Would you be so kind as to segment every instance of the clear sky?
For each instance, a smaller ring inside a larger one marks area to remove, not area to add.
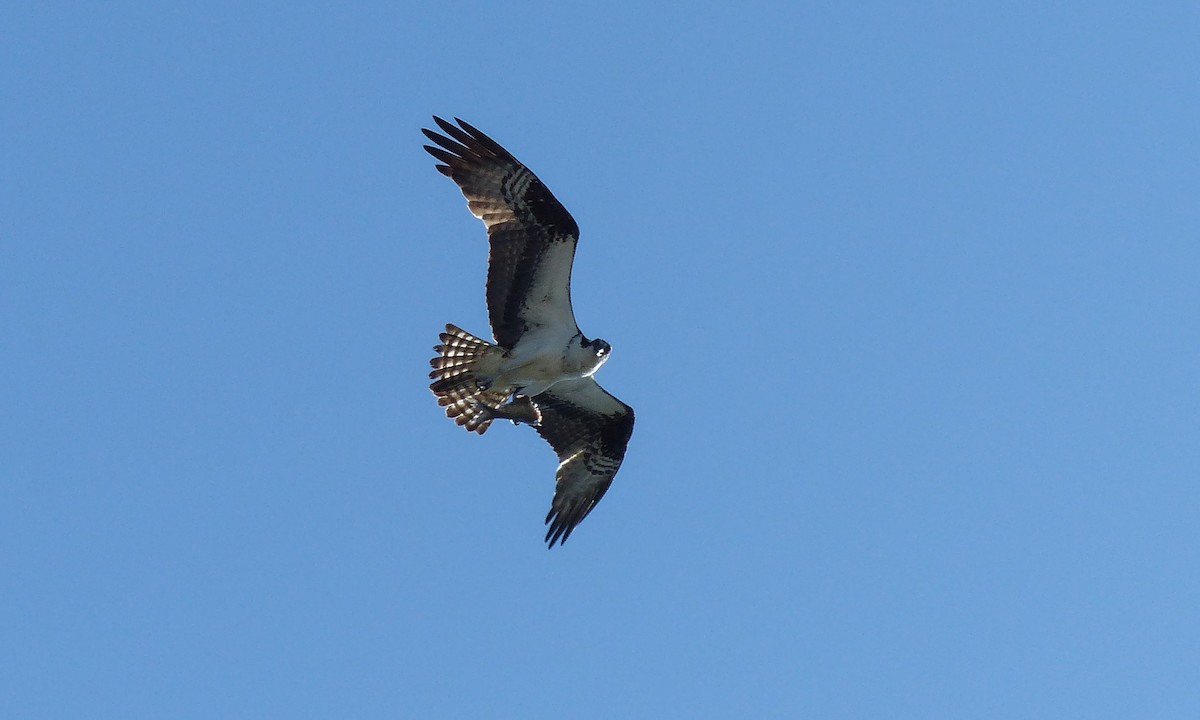
[[[634,3],[424,3],[384,4],[4,4],[0,17],[0,710],[4,718],[1200,718],[1200,10],[1195,3],[740,3],[708,8]],[[420,146],[432,114],[463,117],[507,146],[547,183],[582,226],[573,291],[580,326],[615,349],[597,379],[639,413],[626,461],[609,493],[562,549],[542,543],[556,458],[531,429],[499,423],[480,438],[446,420],[427,388],[428,357],[444,322],[486,334],[484,230]]]

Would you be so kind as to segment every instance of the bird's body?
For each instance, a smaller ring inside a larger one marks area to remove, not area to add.
[[[533,425],[559,456],[556,493],[546,522],[550,525],[546,538],[550,546],[563,541],[604,495],[622,461],[635,419],[631,408],[602,389],[591,377],[608,359],[611,348],[604,340],[586,338],[577,326],[571,305],[570,280],[578,235],[577,223],[535,175],[493,140],[460,119],[457,126],[434,117],[444,135],[428,130],[423,132],[440,147],[426,146],[426,150],[441,162],[437,169],[457,182],[472,212],[486,224],[490,245],[486,296],[495,343],[483,340],[453,325],[447,325],[432,361],[431,388],[448,415],[465,428],[483,435],[496,417]]]
[[[531,396],[543,393],[559,381],[591,376],[607,358],[606,354],[598,357],[589,346],[582,345],[585,341],[580,332],[564,338],[564,333],[556,333],[549,329],[538,332],[525,333],[512,349],[502,354],[493,378],[477,374],[483,385],[503,388],[514,394]]]

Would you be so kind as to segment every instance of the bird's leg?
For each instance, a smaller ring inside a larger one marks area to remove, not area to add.
[[[536,427],[540,425],[541,415],[537,405],[527,396],[515,396],[512,400],[499,407],[492,409],[492,413],[497,417],[507,419],[516,424],[524,423]]]

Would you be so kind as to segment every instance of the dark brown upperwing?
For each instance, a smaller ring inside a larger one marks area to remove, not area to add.
[[[424,128],[423,133],[440,147],[424,146],[427,151],[442,163],[436,169],[454,180],[466,198],[470,211],[484,223],[491,241],[486,296],[495,342],[506,348],[512,348],[525,330],[534,324],[563,323],[574,325],[569,292],[571,267],[579,229],[574,219],[539,179],[503,147],[474,127],[456,117],[457,126],[435,116],[434,120],[446,136]],[[534,296],[552,300],[539,304],[530,300]]]
[[[533,398],[541,414],[541,422],[536,431],[554,448],[560,462],[556,477],[556,490],[546,522],[549,526],[546,537],[549,547],[565,542],[573,530],[591,511],[607,491],[623,460],[634,423],[634,410],[604,390],[591,377],[560,382]]]

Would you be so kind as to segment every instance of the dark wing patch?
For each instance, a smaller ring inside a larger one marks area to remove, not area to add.
[[[560,462],[556,477],[556,491],[545,522],[549,525],[546,537],[549,547],[565,542],[573,530],[590,512],[605,494],[622,462],[634,424],[633,410],[600,387],[592,378],[588,377],[559,383],[533,398],[541,414],[541,422],[536,431],[554,448]]]
[[[440,147],[424,146],[441,163],[436,168],[455,181],[467,199],[470,211],[484,222],[491,242],[486,296],[493,333],[498,344],[511,349],[526,329],[537,324],[563,323],[574,326],[569,293],[571,265],[579,232],[575,220],[536,176],[504,148],[476,128],[456,117],[457,126],[435,116],[434,120],[446,136],[424,128],[423,133]]]

